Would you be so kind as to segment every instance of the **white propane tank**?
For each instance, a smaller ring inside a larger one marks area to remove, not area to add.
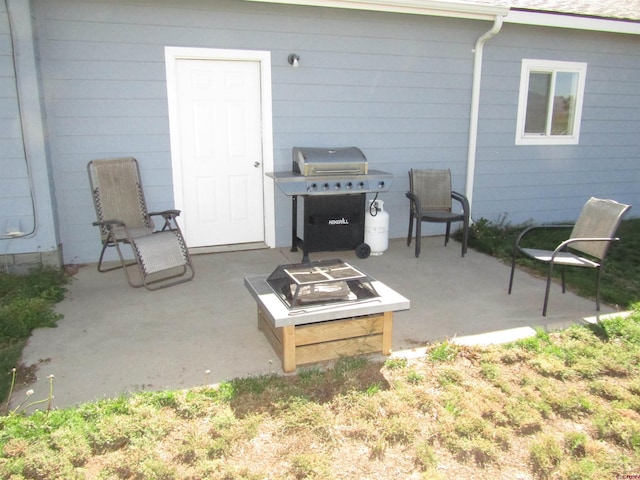
[[[371,255],[380,255],[387,250],[388,246],[389,220],[389,214],[383,210],[384,201],[380,200],[370,200],[368,209],[365,218],[365,231],[364,242],[370,246],[371,250]]]

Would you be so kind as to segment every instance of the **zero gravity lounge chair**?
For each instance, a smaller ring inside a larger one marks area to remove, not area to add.
[[[94,160],[87,165],[93,200],[98,220],[92,224],[100,228],[102,247],[98,264],[98,271],[103,272],[123,268],[128,283],[133,287],[144,287],[150,290],[155,290],[191,280],[194,275],[193,265],[182,234],[176,220],[180,210],[171,210],[148,213],[141,183],[137,161],[133,158],[115,158],[117,159]],[[104,268],[103,263],[106,250],[110,247],[115,247],[120,261],[119,266]],[[127,260],[121,248],[125,244],[131,247],[135,261]],[[152,217],[162,217],[162,227],[155,230]],[[133,279],[129,267],[136,267],[140,278]]]
[[[553,269],[554,265],[561,266],[562,293],[566,293],[564,267],[583,267],[597,269],[595,290],[596,310],[600,311],[599,287],[603,266],[611,243],[620,239],[614,236],[623,216],[631,207],[612,200],[600,199],[592,197],[585,204],[577,221],[572,225],[540,225],[527,228],[517,237],[514,246],[508,291],[511,295],[517,256],[520,254],[548,265],[545,294],[542,315],[546,316]],[[568,238],[557,246],[554,250],[545,250],[534,248],[524,248],[523,239],[530,233],[538,229],[550,229],[552,228],[572,228],[571,232]]]

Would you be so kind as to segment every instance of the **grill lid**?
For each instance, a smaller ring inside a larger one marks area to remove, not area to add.
[[[306,176],[331,175],[364,175],[368,173],[368,164],[366,158],[360,149],[356,147],[330,148],[332,149],[306,147],[294,147],[292,152],[293,158],[293,171]]]

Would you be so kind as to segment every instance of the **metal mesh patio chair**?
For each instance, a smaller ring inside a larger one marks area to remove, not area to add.
[[[596,282],[596,310],[600,311],[599,286],[605,259],[612,241],[619,241],[619,238],[614,237],[623,216],[631,207],[612,200],[600,199],[592,197],[586,202],[576,223],[567,225],[545,225],[533,226],[526,229],[517,237],[514,246],[509,285],[508,293],[511,294],[517,255],[520,254],[549,265],[547,276],[546,287],[542,315],[546,317],[553,267],[559,264],[562,268],[562,292],[565,293],[565,267],[584,267],[597,269]],[[537,229],[572,228],[568,239],[559,244],[553,251],[533,248],[524,248],[521,244],[527,235]]]
[[[176,219],[181,211],[175,210],[148,213],[137,161],[133,158],[114,158],[116,159],[93,160],[87,165],[93,200],[98,220],[92,224],[100,228],[102,247],[98,263],[98,271],[103,272],[123,268],[128,283],[133,287],[144,287],[150,290],[155,290],[191,280],[195,274],[189,253]],[[113,267],[104,267],[103,262],[106,250],[110,247],[115,247],[120,263]],[[129,245],[133,253],[134,261],[127,260],[121,248],[124,244]],[[142,280],[134,280],[129,269],[135,265]],[[162,228],[155,229],[152,217],[162,217]]]
[[[411,169],[409,173],[410,191],[405,194],[410,201],[410,208],[409,227],[407,239],[407,246],[411,245],[414,218],[416,225],[416,235],[415,256],[420,257],[421,222],[429,222],[446,223],[445,246],[448,244],[452,222],[462,222],[463,237],[461,251],[463,257],[467,251],[469,220],[469,203],[465,196],[452,190],[450,170],[419,170]],[[462,208],[462,213],[454,212],[452,206],[452,200],[459,202]]]

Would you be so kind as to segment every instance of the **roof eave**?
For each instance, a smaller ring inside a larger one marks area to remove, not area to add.
[[[474,4],[453,0],[301,0],[245,0],[249,1],[293,5],[349,9],[434,16],[482,20],[493,20],[499,16],[503,16],[505,23],[606,32],[627,34],[640,35],[640,22],[631,20],[608,18],[602,18],[565,14],[557,12],[545,12],[510,8],[505,5],[499,6]]]
[[[505,23],[562,28],[576,29],[583,30],[616,33],[640,35],[640,22],[621,19],[591,17],[556,13],[540,12],[524,10],[511,9],[504,19]]]
[[[508,6],[473,5],[468,3],[456,1],[424,0],[246,0],[250,1],[293,5],[337,8],[398,13],[484,20],[492,20],[497,16],[505,16],[509,11]]]

